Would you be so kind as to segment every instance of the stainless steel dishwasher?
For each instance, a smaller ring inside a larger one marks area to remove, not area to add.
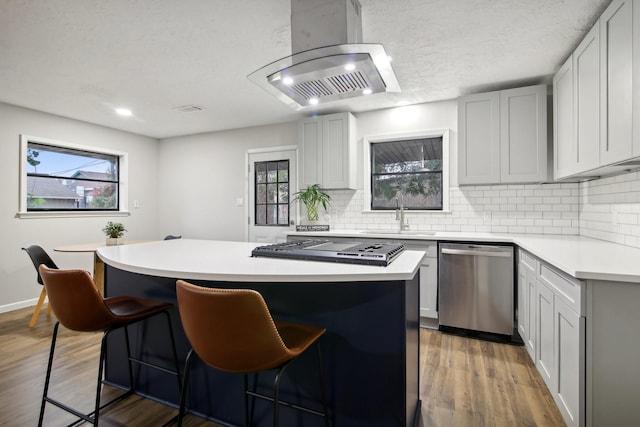
[[[439,324],[441,329],[454,328],[512,336],[514,331],[514,246],[485,244],[439,243]]]

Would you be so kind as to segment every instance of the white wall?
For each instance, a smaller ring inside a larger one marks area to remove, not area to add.
[[[36,272],[27,255],[21,248],[33,244],[41,245],[61,268],[82,268],[93,271],[92,254],[74,254],[53,252],[53,248],[57,246],[84,242],[103,241],[105,237],[101,230],[112,217],[82,218],[61,218],[19,219],[14,216],[18,213],[19,191],[19,135],[24,134],[102,148],[112,149],[129,153],[130,167],[129,205],[132,206],[132,200],[140,200],[140,208],[132,210],[132,216],[116,218],[124,223],[128,231],[125,237],[133,239],[158,239],[157,223],[158,189],[157,184],[158,144],[157,140],[40,112],[0,103],[0,200],[0,230],[2,237],[0,248],[0,313],[34,304],[42,289],[36,282]]]
[[[246,154],[248,149],[255,148],[297,145],[297,123],[289,123],[202,134],[160,140],[159,170],[161,171],[159,180],[160,198],[158,215],[160,232],[164,234],[177,234],[187,238],[244,241],[247,220],[246,207]],[[237,206],[235,201],[241,197],[244,201],[243,206]]]

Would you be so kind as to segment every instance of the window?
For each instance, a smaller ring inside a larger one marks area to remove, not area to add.
[[[441,211],[447,209],[448,197],[448,131],[421,132],[409,134],[368,139],[366,144],[368,164],[366,168],[368,185],[366,192],[368,205],[371,210],[395,210],[401,202],[407,210],[434,210]]]
[[[290,195],[289,174],[289,160],[274,161],[255,162],[255,195],[256,200],[255,205],[255,225],[268,226],[289,226],[289,199]]]
[[[22,160],[21,191],[21,213],[72,212],[118,212],[123,210],[123,177],[122,168],[126,161],[126,155],[122,153],[109,152],[41,138],[30,137],[22,135],[21,140]]]

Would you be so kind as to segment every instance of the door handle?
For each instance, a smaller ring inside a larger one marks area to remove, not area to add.
[[[498,252],[477,250],[466,250],[454,249],[442,248],[441,251],[442,254],[453,255],[481,256],[494,257],[505,257],[507,258],[512,256],[511,253],[502,251]]]

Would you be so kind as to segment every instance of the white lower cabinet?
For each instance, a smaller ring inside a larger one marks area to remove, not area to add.
[[[425,251],[425,255],[421,263],[420,270],[420,310],[421,326],[432,327],[437,327],[438,314],[437,309],[438,275],[437,241],[414,241],[403,240],[402,242],[407,250],[416,250]]]
[[[552,391],[554,387],[555,373],[554,353],[555,343],[554,316],[554,297],[553,292],[540,282],[537,282],[537,293],[536,300],[537,304],[536,327],[538,339],[535,362],[537,368],[548,387]]]
[[[580,426],[585,425],[585,317],[580,316],[558,297],[555,301],[554,318],[554,328],[557,344],[554,355],[556,363],[557,379],[553,393],[559,408],[565,420],[569,426]]]
[[[518,331],[532,360],[536,358],[535,352],[536,348],[536,295],[537,291],[536,282],[536,267],[537,263],[536,259],[524,251],[519,250],[518,281]]]
[[[586,387],[585,374],[585,356],[586,352],[585,333],[585,302],[586,292],[584,283],[559,271],[528,253],[520,249],[518,272],[518,329],[528,351],[569,427],[585,427],[585,391]]]
[[[430,257],[428,251],[421,264],[420,271],[420,317],[434,319],[438,319],[437,305],[438,275],[437,256]],[[434,249],[433,254],[437,253]]]

